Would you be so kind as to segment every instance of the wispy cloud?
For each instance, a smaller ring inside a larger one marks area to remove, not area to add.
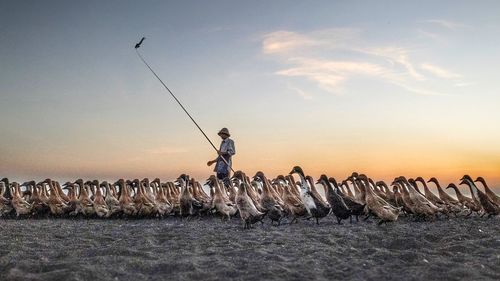
[[[454,30],[465,27],[468,27],[468,25],[461,23],[456,22],[448,20],[440,19],[432,19],[428,20],[423,20],[422,22],[434,24],[441,26],[448,29]]]
[[[422,29],[417,29],[417,31],[421,36],[429,38],[436,40],[442,39],[441,38],[441,36],[436,33],[427,31]]]
[[[262,49],[265,54],[282,53],[291,51],[305,47],[317,45],[319,43],[314,40],[300,34],[294,32],[286,31],[277,31],[265,35],[262,44]]]
[[[454,79],[463,77],[461,75],[445,69],[441,67],[428,63],[422,63],[420,66],[421,68],[438,77],[448,79]]]
[[[325,49],[338,49],[347,48],[359,38],[360,30],[352,28],[331,28],[314,31],[308,34],[303,34],[296,32],[283,30],[271,32],[263,36],[262,47],[262,51],[266,54],[284,54],[299,51],[309,50],[313,47]]]
[[[310,94],[298,88],[292,86],[288,86],[289,89],[293,91],[305,100],[309,100],[313,99],[313,96]]]
[[[384,47],[368,48],[360,49],[360,51],[369,54],[376,56],[382,57],[387,59],[393,64],[399,64],[404,67],[407,71],[409,75],[411,75],[414,79],[419,80],[424,80],[423,75],[416,71],[414,66],[410,61],[408,53],[410,52],[406,49],[401,47],[396,47],[392,46],[390,47]]]
[[[275,72],[276,74],[284,76],[304,77],[309,80],[315,82],[323,89],[330,92],[338,93],[340,83],[347,79],[349,77],[354,75],[383,76],[387,71],[383,68],[374,64],[360,62],[342,61],[326,60],[311,58],[295,57],[288,60],[296,66]]]
[[[423,83],[427,80],[426,73],[445,79],[460,78],[460,75],[430,63],[416,63],[411,56],[412,52],[411,48],[397,45],[373,46],[364,41],[361,30],[344,28],[342,29],[328,29],[304,33],[289,31],[276,31],[264,35],[262,42],[262,52],[267,55],[271,55],[277,58],[285,67],[275,72],[277,75],[289,77],[301,77],[313,82],[320,88],[328,92],[337,94],[342,92],[342,87],[347,81],[361,77],[374,77],[397,86],[409,92],[425,95],[442,95],[442,93],[428,89],[428,86]],[[299,93],[294,86],[293,91]]]
[[[178,147],[155,147],[157,148],[153,148],[145,149],[144,152],[148,154],[152,154],[156,155],[163,154],[175,154],[184,153],[188,152],[188,150],[184,148]]]

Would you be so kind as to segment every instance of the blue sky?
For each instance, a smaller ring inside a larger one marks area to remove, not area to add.
[[[140,51],[215,141],[218,128],[229,127],[237,144],[236,168],[251,171],[261,169],[272,174],[288,172],[290,165],[301,164],[314,175],[324,172],[340,177],[353,170],[388,178],[403,173],[430,175],[435,171],[451,181],[466,172],[491,176],[492,181],[499,182],[500,150],[498,79],[500,22],[498,14],[500,4],[496,1],[414,1],[176,1],[3,1],[0,5],[0,128],[4,135],[0,144],[1,170],[15,177],[131,177],[164,175],[169,178],[186,169],[201,177],[211,172],[204,164],[213,154],[190,122],[137,58],[132,47],[141,36],[148,37]]]

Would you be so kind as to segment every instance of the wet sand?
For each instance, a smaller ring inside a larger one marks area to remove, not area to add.
[[[396,223],[380,226],[374,221],[337,225],[330,216],[318,226],[311,221],[301,221],[297,224],[275,227],[267,223],[250,230],[243,230],[239,219],[223,222],[213,217],[183,221],[177,218],[132,220],[52,219],[0,220],[0,280],[157,280],[161,279],[184,280],[216,280],[226,277],[232,280],[294,280],[317,279],[384,280],[500,280],[500,219],[462,218],[441,219],[435,222],[416,222],[410,219],[402,218]]]

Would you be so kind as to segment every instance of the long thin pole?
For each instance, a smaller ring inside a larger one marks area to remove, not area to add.
[[[142,61],[148,68],[170,94],[175,100],[196,126],[217,153],[220,152],[198,124],[189,113],[178,99],[167,86],[156,73],[150,66],[142,56],[138,50],[138,48],[137,44],[135,50],[137,54]],[[235,172],[224,157],[220,156],[218,157],[223,160],[228,167],[230,167],[231,171]],[[141,45],[138,42],[139,47]],[[140,43],[142,43],[142,39],[141,41]]]

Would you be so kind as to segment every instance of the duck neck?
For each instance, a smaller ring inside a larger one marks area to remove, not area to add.
[[[261,178],[262,178],[263,186],[263,190],[264,194],[269,195],[272,193],[272,192],[269,185],[266,177],[264,176],[266,175],[262,175]]]
[[[474,188],[478,194],[481,192],[472,180],[468,178],[465,179],[465,180],[467,184],[473,187],[474,187]]]
[[[413,181],[412,187],[420,194],[423,195],[418,186],[418,185],[417,181]]]
[[[467,185],[470,191],[472,199],[475,201],[477,201],[477,198],[475,194],[471,185],[467,183]]]
[[[359,187],[357,182],[353,179],[350,179],[351,182],[353,186],[354,190],[356,194],[361,193],[360,187]]]
[[[98,182],[95,187],[96,189],[96,197],[102,197],[102,193],[101,188]]]
[[[431,193],[425,181],[419,181],[422,183],[424,190],[425,193]]]
[[[448,186],[453,189],[455,192],[457,196],[457,198],[461,199],[463,196],[459,190],[458,187],[457,187],[453,185]]]
[[[321,182],[323,182],[323,186],[325,191],[325,195],[328,196],[330,194],[334,194],[336,189],[338,192],[338,186],[336,182],[332,182],[326,179]]]
[[[310,191],[307,181],[305,177],[302,173],[298,173],[301,181],[301,192],[305,192]]]
[[[402,180],[399,184],[399,185],[401,189],[402,194],[407,195],[409,195],[409,192],[404,182]]]
[[[445,193],[443,189],[441,187],[438,181],[436,180],[432,181],[435,183],[436,187],[437,188],[439,193]]]
[[[106,198],[111,195],[110,192],[110,185],[109,183],[105,185],[105,196]]]
[[[352,197],[354,196],[354,195],[351,190],[348,183],[346,181],[345,184],[344,184],[347,190],[348,195]]]
[[[57,198],[57,192],[56,192],[54,187],[52,181],[48,181],[48,184],[50,193],[49,197],[52,198]]]
[[[362,193],[362,197],[365,198],[367,197],[365,196],[372,196],[372,198],[374,194],[369,185],[369,182],[366,180],[361,180],[359,183],[360,192]]]

